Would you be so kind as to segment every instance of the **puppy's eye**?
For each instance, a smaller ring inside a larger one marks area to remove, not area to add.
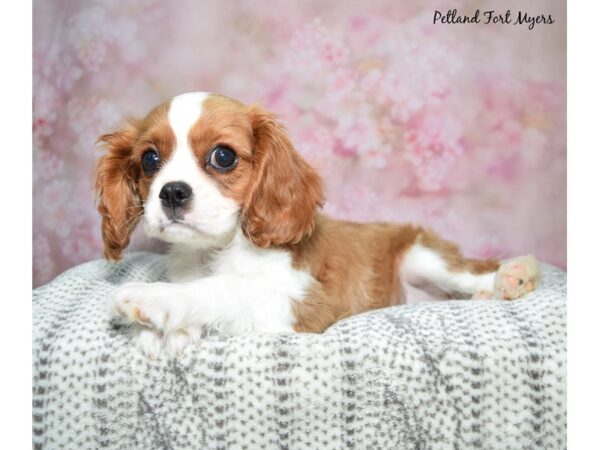
[[[222,146],[217,146],[212,152],[210,156],[209,163],[210,165],[218,170],[223,171],[227,171],[232,170],[237,162],[237,156],[234,151],[226,147]]]
[[[143,169],[146,174],[150,175],[154,173],[158,170],[160,159],[158,154],[156,150],[152,149],[145,152],[142,157],[142,163]]]

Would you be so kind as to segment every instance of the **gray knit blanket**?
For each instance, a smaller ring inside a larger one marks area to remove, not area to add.
[[[544,264],[541,289],[518,301],[443,301],[401,306],[366,313],[341,321],[322,334],[256,334],[234,337],[208,335],[198,346],[186,348],[177,359],[147,359],[123,331],[109,321],[104,304],[108,291],[127,281],[158,281],[166,278],[162,255],[135,252],[116,265],[97,260],[74,268],[33,292],[33,446],[37,449],[213,449],[262,448],[313,449],[566,449],[566,273]]]

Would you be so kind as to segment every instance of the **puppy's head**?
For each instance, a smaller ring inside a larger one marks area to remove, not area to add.
[[[145,234],[173,243],[184,243],[194,247],[205,248],[223,245],[229,241],[237,229],[241,229],[251,242],[261,247],[296,243],[314,228],[316,210],[323,200],[320,178],[294,149],[283,129],[272,114],[256,106],[247,106],[226,97],[203,93],[186,93],[153,109],[143,120],[131,120],[126,128],[100,137],[108,152],[100,158],[96,170],[96,187],[106,258],[119,260],[137,223],[143,218]]]

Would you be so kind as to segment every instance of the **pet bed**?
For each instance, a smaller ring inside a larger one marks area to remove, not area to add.
[[[73,268],[33,293],[33,447],[38,448],[98,449],[291,448],[322,449],[356,448],[413,449],[566,449],[566,273],[551,266],[542,264],[542,284],[537,291],[517,301],[443,301],[401,306],[366,313],[343,320],[321,334],[256,334],[234,337],[208,336],[195,347],[187,347],[177,359],[144,357],[127,335],[108,320],[104,305],[108,291],[127,281],[157,281],[165,279],[164,256],[148,253],[133,253],[116,265],[98,260]]]

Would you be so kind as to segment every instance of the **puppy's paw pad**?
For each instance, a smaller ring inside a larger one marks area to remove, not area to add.
[[[121,287],[114,291],[111,297],[111,311],[112,315],[129,323],[137,323],[149,327],[162,328],[168,320],[168,312],[161,307],[159,302],[153,298],[152,294],[147,285],[139,284],[129,284]]]
[[[495,276],[494,283],[494,297],[507,300],[511,300],[522,297],[529,293],[534,291],[539,285],[540,279],[540,275],[538,263],[536,259],[533,255],[527,255],[509,260],[501,265]]]
[[[115,306],[118,313],[125,319],[130,322],[136,322],[147,326],[151,326],[151,322],[150,318],[147,313],[143,310],[134,302],[127,300],[117,301]]]
[[[490,291],[481,290],[476,292],[472,295],[472,299],[479,300],[484,300],[493,299],[494,297],[494,293]]]

